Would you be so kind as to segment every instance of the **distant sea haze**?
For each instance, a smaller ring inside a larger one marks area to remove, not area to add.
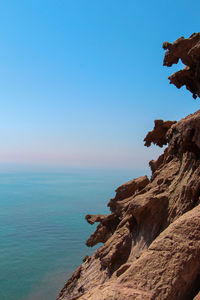
[[[114,190],[120,185],[129,180],[144,174],[135,170],[120,170],[74,169],[62,170],[62,172],[45,172],[14,170],[0,173],[0,219],[1,223],[0,230],[0,300],[55,300],[58,293],[74,269],[79,265],[86,254],[90,255],[93,251],[85,246],[85,241],[95,229],[95,225],[91,226],[83,219],[87,213],[99,213],[103,214],[108,212],[106,205],[110,198],[115,195]]]

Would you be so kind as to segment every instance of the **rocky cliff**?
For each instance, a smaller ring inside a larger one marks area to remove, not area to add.
[[[170,84],[174,84],[178,89],[185,85],[188,90],[193,94],[193,98],[195,99],[200,96],[200,33],[193,33],[187,40],[183,37],[177,39],[174,43],[164,42],[163,45],[163,49],[166,50],[165,56],[163,64],[165,66],[171,67],[173,64],[177,64],[180,59],[185,66],[185,68],[175,73],[169,77]]]
[[[111,213],[107,215],[87,215],[86,219],[90,224],[99,223],[94,233],[89,238],[85,244],[90,247],[100,243],[104,244],[90,257],[85,257],[83,263],[72,275],[59,294],[58,300],[100,300],[163,299],[179,300],[200,299],[200,281],[200,146],[200,110],[177,122],[156,120],[154,129],[148,133],[145,139],[145,145],[149,146],[154,143],[160,146],[168,145],[163,154],[155,161],[150,161],[152,175],[150,179],[144,176],[132,180],[119,187],[116,191],[116,196],[108,202]],[[184,42],[182,47],[183,38],[174,44],[164,43],[164,48],[168,50],[163,64],[170,65],[197,44],[193,43],[186,47]],[[199,95],[198,84],[199,76],[198,66],[194,67],[197,61],[189,66],[197,75],[191,85],[185,79],[185,84],[195,97]],[[199,34],[189,37],[198,43]],[[178,81],[180,75],[174,75]]]

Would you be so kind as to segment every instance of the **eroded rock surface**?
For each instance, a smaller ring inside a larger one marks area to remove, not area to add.
[[[111,211],[111,215],[89,215],[85,217],[90,224],[100,222],[96,230],[87,241],[87,246],[92,246],[100,242],[104,244],[90,257],[86,257],[82,265],[76,270],[63,288],[58,298],[60,300],[71,300],[75,299],[88,300],[152,299],[189,300],[195,298],[200,290],[200,171],[200,110],[177,122],[159,122],[159,130],[154,129],[146,141],[147,145],[152,142],[159,144],[156,135],[160,136],[163,143],[168,145],[163,154],[155,161],[150,162],[152,173],[150,180],[145,176],[140,177],[130,181],[117,189],[115,198],[111,199],[108,205]]]
[[[131,300],[135,299],[168,300],[200,300],[200,185],[200,110],[177,122],[171,121],[156,120],[154,128],[144,139],[147,148],[153,143],[161,147],[168,144],[163,154],[156,160],[149,161],[152,173],[150,180],[145,176],[134,179],[120,186],[116,191],[116,195],[108,203],[111,213],[107,215],[87,215],[86,219],[90,224],[99,223],[94,233],[89,238],[86,243],[90,247],[100,243],[104,244],[91,257],[87,256],[83,259],[83,264],[74,272],[59,294],[58,300]],[[200,33],[195,33],[187,39],[183,37],[172,43],[166,42],[162,45],[166,51],[163,65],[170,67],[180,60],[187,66],[182,70],[178,71],[168,78],[178,89],[184,85],[192,93],[194,98],[200,97]]]
[[[200,254],[200,231],[199,227],[200,211],[200,204],[197,207],[186,213],[171,224],[167,229],[163,231],[140,257],[139,259],[134,261],[126,271],[118,278],[112,278],[103,284],[94,287],[84,295],[78,298],[82,300],[91,300],[102,299],[100,300],[115,299],[123,300],[126,299],[176,299],[189,300],[195,295],[199,288],[199,284],[200,272],[199,274],[200,264],[199,260]]]
[[[145,146],[149,147],[151,144],[152,143],[161,147],[164,145],[167,145],[167,141],[166,134],[169,129],[172,125],[176,123],[176,121],[165,121],[165,122],[162,120],[155,120],[154,122],[155,124],[154,129],[148,133],[144,140],[145,144]]]
[[[169,77],[170,83],[175,85],[178,89],[185,85],[188,90],[192,93],[194,98],[200,97],[200,33],[193,33],[187,40],[183,37],[177,39],[174,43],[164,42],[163,45],[163,50],[167,50],[165,54],[163,65],[170,67],[174,64],[178,63],[179,59],[181,59],[182,63],[186,65],[185,68],[175,73]]]

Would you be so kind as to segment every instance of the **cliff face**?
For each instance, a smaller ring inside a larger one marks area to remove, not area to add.
[[[192,299],[200,289],[200,197],[200,110],[178,122],[167,122],[156,121],[154,130],[145,137],[146,144],[157,143],[157,134],[164,143],[168,142],[168,146],[160,157],[155,161],[149,162],[153,173],[150,180],[145,176],[133,180],[119,187],[116,191],[116,195],[108,204],[111,211],[111,215],[87,215],[86,218],[90,224],[99,222],[96,231],[87,241],[87,246],[92,246],[100,242],[105,244],[90,257],[86,257],[83,263],[73,274],[60,293],[58,300],[87,299],[101,300],[106,299]],[[163,126],[168,130],[162,130]]]
[[[86,219],[90,224],[99,223],[95,232],[89,238],[85,244],[90,247],[102,242],[103,246],[96,250],[91,257],[85,257],[83,263],[72,275],[59,294],[58,300],[102,300],[161,299],[180,300],[199,299],[200,283],[200,163],[200,110],[177,122],[156,120],[154,129],[148,133],[145,139],[145,145],[149,146],[153,143],[161,147],[168,144],[162,155],[155,161],[149,161],[152,172],[150,180],[145,176],[140,177],[126,183],[117,189],[115,198],[111,199],[108,204],[111,212],[109,215],[87,215]],[[169,49],[165,57],[165,62],[169,64],[171,55],[173,56],[172,65],[175,56],[180,58],[180,51],[175,55],[179,42],[175,42],[175,47],[168,43],[164,45],[165,49]],[[196,89],[192,91],[193,95],[199,95]]]

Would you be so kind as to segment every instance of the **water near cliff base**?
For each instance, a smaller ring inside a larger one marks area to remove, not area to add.
[[[72,272],[81,262],[85,255],[94,252],[84,245],[86,240],[95,228],[86,223],[84,216],[89,213],[107,213],[106,205],[109,199],[115,195],[114,191],[118,186],[131,179],[144,174],[141,172],[130,170],[76,170],[78,169],[59,172],[40,172],[20,171],[0,173],[0,295],[0,300],[55,300],[59,291]]]

